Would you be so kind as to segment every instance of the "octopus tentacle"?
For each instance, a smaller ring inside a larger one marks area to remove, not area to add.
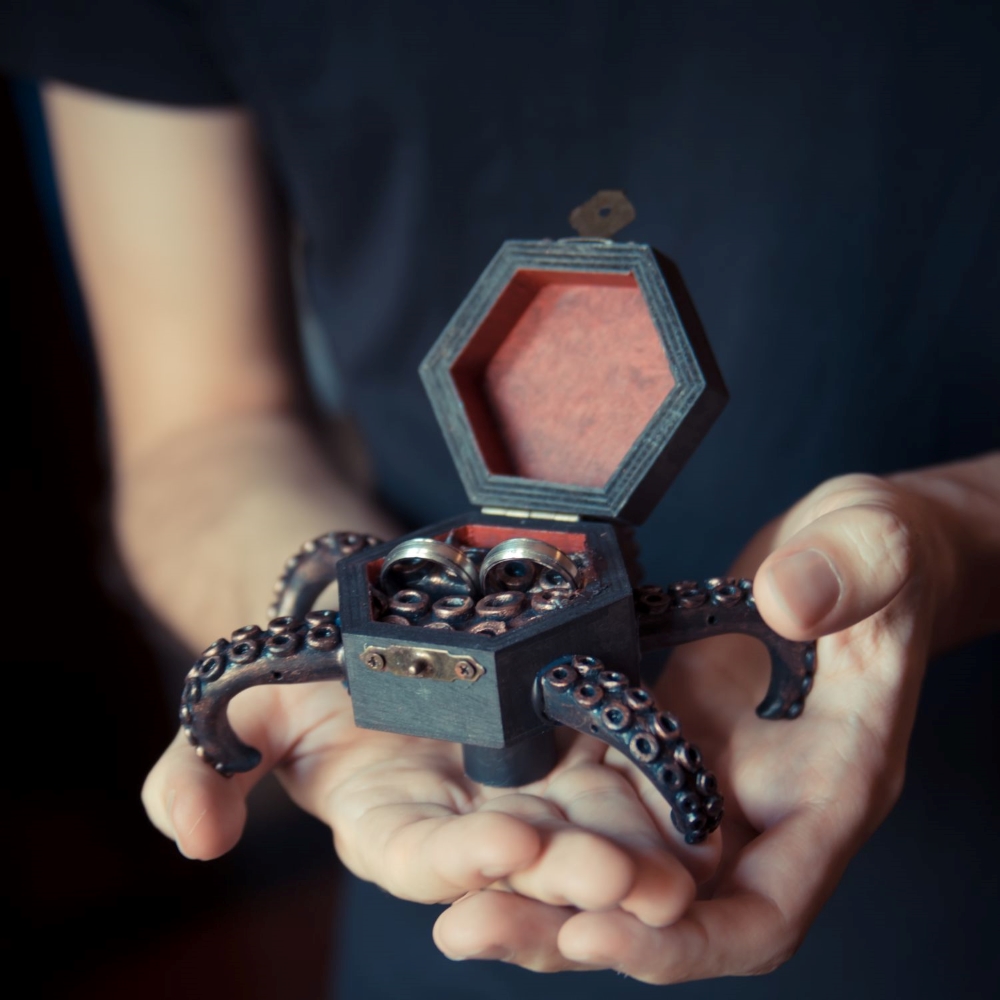
[[[816,643],[789,640],[775,633],[762,619],[754,601],[751,581],[744,579],[716,579],[701,582],[683,581],[667,587],[645,586],[635,591],[636,610],[643,651],[694,641],[723,633],[744,633],[759,639],[769,650],[772,670],[769,690],[755,711],[764,719],[795,718],[802,712],[805,699],[812,687],[816,668]]]
[[[539,672],[536,690],[539,712],[545,718],[602,740],[629,757],[654,784],[670,806],[672,821],[687,843],[698,844],[718,827],[723,815],[723,799],[718,790],[715,776],[703,767],[700,751],[682,737],[679,723],[672,714],[658,709],[649,691],[632,686],[624,674],[606,670],[601,662],[592,656],[565,657]]]
[[[285,684],[344,679],[343,648],[336,613],[332,611],[310,611],[303,621],[286,616],[273,619],[265,630],[253,624],[238,629],[229,640],[219,639],[205,650],[188,673],[182,695],[180,717],[184,733],[199,755],[224,776],[253,769],[261,760],[260,753],[240,740],[230,725],[227,714],[228,704],[235,695],[250,687],[263,684]]]
[[[353,532],[330,532],[303,544],[297,553],[287,560],[282,572],[274,587],[274,598],[268,610],[268,617],[301,617],[310,609],[326,587],[336,580],[338,563],[343,559],[365,549],[381,543],[377,538]]]

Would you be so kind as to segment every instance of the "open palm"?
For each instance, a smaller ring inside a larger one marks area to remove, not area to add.
[[[547,906],[535,899],[487,890],[457,902],[439,920],[435,936],[446,954],[469,955],[462,943],[478,936],[479,951],[535,968],[613,968],[652,983],[768,971],[792,955],[853,854],[887,814],[901,791],[907,744],[934,625],[938,594],[947,589],[949,564],[937,533],[927,528],[921,505],[896,487],[871,477],[848,477],[828,483],[754,538],[733,570],[740,575],[757,573],[756,602],[771,625],[793,640],[819,636],[817,684],[800,719],[794,723],[761,721],[753,711],[767,686],[769,667],[765,650],[751,639],[727,636],[681,649],[672,659],[657,692],[659,702],[674,711],[715,771],[726,799],[721,865],[680,920],[659,928],[618,907],[597,913]],[[659,794],[621,758],[608,754],[606,762],[629,776],[654,815]],[[833,573],[836,593],[822,571],[814,573],[819,552]],[[778,560],[800,555],[797,565],[781,567]]]

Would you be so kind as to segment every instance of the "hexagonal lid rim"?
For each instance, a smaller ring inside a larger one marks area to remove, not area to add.
[[[638,525],[647,518],[728,401],[726,389],[694,308],[674,265],[647,245],[587,239],[557,241],[509,241],[504,244],[472,288],[422,362],[419,372],[471,503],[477,506],[558,513],[603,519],[622,519]],[[663,342],[675,384],[608,480],[602,487],[586,487],[491,473],[483,457],[451,373],[452,366],[519,270],[631,274],[640,289],[654,325]]]

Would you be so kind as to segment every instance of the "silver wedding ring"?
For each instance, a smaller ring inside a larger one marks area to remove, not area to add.
[[[479,572],[479,580],[484,593],[490,594],[492,585],[491,576],[492,571],[503,564],[515,561],[528,561],[558,574],[570,583],[575,589],[578,585],[578,568],[561,550],[545,542],[526,538],[513,538],[496,545],[485,557]]]
[[[380,581],[384,589],[391,589],[392,577],[395,567],[403,561],[423,560],[440,566],[446,574],[456,579],[468,588],[471,594],[478,594],[479,582],[476,565],[462,549],[448,543],[426,538],[417,538],[403,541],[392,549],[385,558],[380,575]]]

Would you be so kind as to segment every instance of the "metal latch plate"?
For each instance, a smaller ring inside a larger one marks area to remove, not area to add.
[[[465,655],[455,655],[445,650],[401,645],[381,646],[368,645],[360,655],[361,662],[372,671],[392,673],[397,676],[428,680],[476,682],[485,672],[484,668],[472,657]]]

